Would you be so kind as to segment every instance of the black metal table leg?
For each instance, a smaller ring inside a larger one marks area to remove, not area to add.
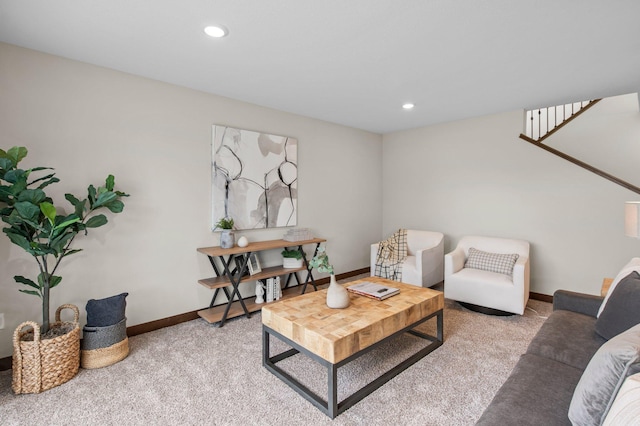
[[[328,411],[327,414],[331,419],[335,418],[338,414],[338,396],[337,389],[338,383],[337,372],[337,368],[336,364],[330,364],[327,366],[328,380],[328,396],[327,407]]]
[[[227,319],[228,313],[236,295],[246,317],[250,318],[250,313],[245,304],[239,290],[239,286],[242,275],[246,269],[247,261],[250,253],[249,251],[245,257],[244,255],[240,270],[234,275],[232,272],[230,265],[233,258],[231,254],[226,261],[223,255],[218,257],[223,266],[223,274],[226,275],[230,282],[232,287],[231,293],[223,286],[223,290],[227,298],[227,305],[221,319],[218,323],[218,327],[222,327]],[[215,272],[219,275],[219,271],[215,263],[213,258],[209,256],[210,260]],[[218,292],[216,291],[211,303],[213,304]]]
[[[299,249],[303,255],[303,260],[305,267],[306,265],[307,274],[301,294],[304,294],[306,291],[307,285],[310,279],[315,292],[317,288],[313,275],[311,271],[312,268],[310,267],[301,245],[300,244]],[[314,254],[312,258],[316,256],[321,243],[317,243],[314,252]],[[297,274],[296,275],[296,279],[298,279]]]

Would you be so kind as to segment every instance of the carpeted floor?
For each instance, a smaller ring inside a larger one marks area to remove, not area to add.
[[[506,378],[551,309],[551,304],[531,300],[524,316],[492,317],[469,311],[446,299],[444,318],[445,342],[442,346],[332,421],[277,378],[261,366],[261,315],[231,320],[221,328],[214,327],[201,320],[196,320],[130,338],[130,356],[121,362],[106,368],[80,371],[70,382],[40,394],[15,396],[11,390],[11,371],[0,372],[0,424],[7,425],[375,425],[473,425]],[[420,339],[407,335],[371,352],[339,370],[339,398],[343,398],[424,345]],[[279,364],[314,390],[322,394],[326,393],[326,371],[303,355],[297,355]],[[436,330],[434,319],[420,327],[426,331]],[[272,342],[274,352],[287,349],[281,342]]]

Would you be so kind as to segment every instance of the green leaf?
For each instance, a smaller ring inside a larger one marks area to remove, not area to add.
[[[104,214],[100,214],[90,218],[85,224],[87,228],[96,228],[105,225],[108,221],[105,215]]]
[[[61,282],[62,278],[63,277],[51,275],[50,278],[49,288],[53,288],[55,287]]]
[[[24,171],[20,169],[13,169],[7,171],[4,176],[4,180],[5,180],[10,183],[16,184],[18,181],[24,173]]]
[[[64,233],[57,237],[51,240],[49,244],[51,248],[55,250],[57,254],[60,254],[64,255],[64,251],[66,244],[78,233],[74,231]]]
[[[15,209],[20,217],[32,221],[36,221],[41,209],[37,206],[28,201],[20,201],[15,204]]]
[[[56,174],[52,173],[47,175],[46,175],[36,179],[30,182],[29,185],[32,185],[40,181],[46,180],[52,178]],[[39,169],[48,169],[46,168],[33,168],[35,169],[30,169],[30,171],[35,171]]]
[[[21,192],[27,188],[27,186],[26,177],[15,182],[11,187],[11,191],[13,196],[18,196]]]
[[[7,228],[3,229],[3,230],[11,241],[13,243],[19,246],[25,250],[26,251],[30,253],[32,252],[32,249],[29,241],[23,236],[15,233],[9,232],[7,232]]]
[[[11,147],[6,153],[8,158],[10,158],[16,166],[17,166],[20,161],[25,157],[26,157],[28,152],[26,148],[24,147]]]
[[[96,198],[96,190],[94,186],[92,185],[91,184],[88,188],[88,196],[90,207],[91,208],[92,208]]]
[[[19,283],[38,289],[41,288],[33,281],[23,276],[20,276],[16,275],[15,277],[14,275],[14,280]]]
[[[52,177],[52,178],[42,183],[37,187],[40,189],[42,189],[51,184],[56,183],[60,181],[58,178],[54,177]]]
[[[81,202],[77,197],[76,197],[72,194],[66,193],[65,195],[65,199],[67,199],[74,207],[82,203]]]
[[[112,192],[115,184],[115,180],[114,176],[110,174],[106,179],[106,183],[105,185],[107,190]]]
[[[13,163],[9,158],[3,157],[4,158],[0,158],[0,169],[4,169],[6,171],[10,170],[14,168],[14,164]]]
[[[122,212],[124,208],[124,203],[119,200],[115,200],[105,205],[111,212],[116,213],[120,213]]]
[[[75,249],[71,250],[68,250],[63,253],[62,257],[70,256],[71,255],[82,251],[82,249]]]
[[[61,282],[62,278],[62,277],[52,275],[48,275],[49,279],[48,284],[49,288],[52,288],[56,286]],[[47,284],[45,278],[47,275],[46,273],[40,273],[38,276],[38,284],[39,282],[41,288],[45,288]]]
[[[29,290],[19,289],[20,292],[26,293],[28,294],[37,296],[41,298],[42,297],[40,293],[35,291]]]
[[[54,205],[48,202],[43,202],[41,203],[40,204],[40,209],[44,215],[48,218],[51,224],[55,224],[56,210]]]
[[[53,255],[57,257],[58,255],[55,250],[51,248],[46,244],[45,244],[34,242],[31,243],[31,249],[30,247],[29,253],[35,256]]]
[[[37,206],[47,198],[45,192],[40,189],[26,189],[20,193],[18,197],[18,201],[27,201]]]
[[[86,200],[81,201],[73,195],[69,193],[65,194],[65,198],[74,206],[75,210],[75,214],[82,219],[84,216],[86,201]]]
[[[117,199],[117,195],[113,192],[104,192],[99,194],[95,202],[92,207],[92,209],[96,209],[109,203],[112,202]]]
[[[68,220],[66,220],[57,225],[52,229],[54,230],[58,230],[63,229],[75,223],[80,221],[80,218],[74,215],[70,215]]]

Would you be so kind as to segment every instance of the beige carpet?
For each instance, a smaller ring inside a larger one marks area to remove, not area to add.
[[[471,312],[448,300],[444,312],[445,342],[442,346],[332,421],[277,378],[261,366],[261,315],[255,313],[251,319],[242,318],[230,321],[222,328],[213,327],[201,319],[130,338],[131,355],[120,363],[102,369],[82,370],[68,383],[36,395],[14,395],[11,390],[11,371],[0,372],[0,425],[365,425],[473,425],[526,348],[529,342],[551,310],[550,304],[532,301],[524,316],[493,317]],[[341,399],[399,360],[407,357],[425,344],[408,334],[362,357],[339,370],[339,394]],[[326,371],[303,355],[296,355],[280,365],[317,392],[326,392]],[[424,330],[435,330],[435,319],[422,326]],[[275,351],[287,349],[282,343],[272,342]]]

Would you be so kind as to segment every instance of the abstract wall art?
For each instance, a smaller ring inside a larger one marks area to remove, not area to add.
[[[233,218],[236,230],[295,226],[297,222],[297,139],[218,125],[214,125],[212,145],[212,220],[214,225],[220,218],[228,217]]]

